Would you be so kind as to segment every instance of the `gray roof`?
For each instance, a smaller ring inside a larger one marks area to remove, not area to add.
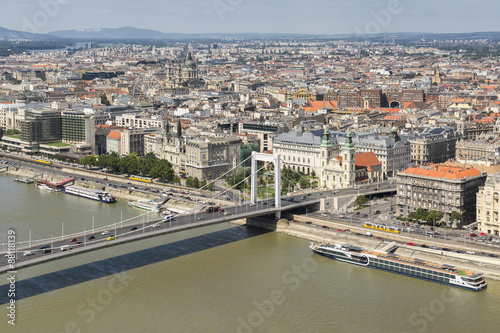
[[[360,147],[378,149],[392,149],[395,144],[394,140],[389,136],[371,133],[366,133],[361,132],[357,133],[352,133],[354,143],[356,147]],[[278,135],[274,140],[275,143],[290,142],[301,144],[311,145],[320,147],[324,130],[313,130],[312,131],[304,132],[300,136],[298,131],[292,131]],[[331,140],[334,145],[344,145],[346,138],[346,132],[334,131],[330,131],[331,136]],[[400,141],[402,145],[407,145],[409,143],[406,137],[402,136]]]

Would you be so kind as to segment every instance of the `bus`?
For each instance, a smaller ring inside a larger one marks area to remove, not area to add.
[[[152,183],[152,179],[151,177],[147,177],[135,175],[131,175],[129,178],[129,179],[134,180],[150,183]]]
[[[43,160],[38,159],[34,161],[36,162],[50,165],[51,163],[52,165],[52,162],[44,160]]]
[[[211,213],[220,211],[219,210],[219,205],[211,205],[206,207],[206,213]]]

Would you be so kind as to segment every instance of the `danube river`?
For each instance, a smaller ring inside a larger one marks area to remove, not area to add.
[[[228,224],[223,224],[110,248],[21,270],[16,275],[15,327],[8,323],[8,293],[7,274],[1,275],[0,298],[0,332],[45,333],[76,332],[276,332],[496,332],[499,326],[500,282],[489,280],[487,290],[477,293],[334,261],[312,254],[308,241],[272,232]],[[20,240],[28,240],[30,228],[33,239],[61,235],[63,221],[65,233],[91,228],[93,215],[96,227],[112,223],[139,214],[123,202],[107,205],[67,195],[41,192],[32,185],[15,183],[11,177],[0,176],[1,243],[6,242],[8,229],[13,229]]]

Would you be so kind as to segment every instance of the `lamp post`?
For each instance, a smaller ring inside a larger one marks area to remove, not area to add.
[[[63,241],[64,237],[64,222],[62,222],[62,232],[61,241]]]
[[[51,253],[55,252],[54,251],[53,246],[53,237],[51,234]]]

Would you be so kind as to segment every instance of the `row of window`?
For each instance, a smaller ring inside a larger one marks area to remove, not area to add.
[[[419,277],[423,277],[441,281],[447,281],[455,276],[451,274],[427,269],[422,267],[418,267],[401,263],[392,262],[379,259],[371,259],[373,266],[386,269],[417,276]]]

